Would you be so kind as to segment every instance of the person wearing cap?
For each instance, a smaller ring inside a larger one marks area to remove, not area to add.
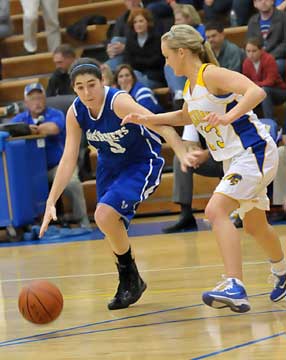
[[[43,86],[39,83],[33,83],[26,86],[24,92],[24,100],[26,108],[26,111],[20,113],[10,120],[13,123],[23,122],[30,125],[31,133],[35,135],[42,135],[46,136],[46,152],[48,172],[48,179],[50,183],[52,183],[59,163],[63,153],[65,142],[65,118],[63,113],[59,110],[46,106],[46,95]],[[78,177],[78,172],[76,168],[64,194],[71,200],[74,220],[84,227],[89,227],[90,225],[87,215],[86,206],[82,185]]]

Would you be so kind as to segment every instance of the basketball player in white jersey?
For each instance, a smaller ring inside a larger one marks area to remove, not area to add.
[[[242,219],[245,231],[253,236],[265,251],[270,261],[275,280],[274,288],[269,298],[275,302],[281,300],[286,295],[286,264],[280,242],[272,227],[268,224],[265,211],[269,209],[269,200],[265,190],[275,176],[278,163],[277,146],[251,109],[258,105],[266,96],[263,90],[241,74],[219,67],[209,45],[194,28],[187,25],[174,25],[171,30],[162,36],[162,52],[166,59],[166,63],[172,67],[176,76],[187,76],[184,92],[184,109],[174,112],[148,116],[136,114],[129,114],[122,123],[132,122],[136,123],[158,125],[166,124],[175,126],[193,123],[201,135],[205,137],[209,149],[214,159],[223,162],[225,175],[215,190],[204,212],[211,223],[223,259],[226,277],[220,284],[211,291],[203,293],[203,303],[215,308],[227,307],[236,312],[245,312],[251,309],[243,282],[241,249],[239,232],[228,217],[237,208]],[[194,160],[190,154],[182,163],[182,167],[193,166]]]

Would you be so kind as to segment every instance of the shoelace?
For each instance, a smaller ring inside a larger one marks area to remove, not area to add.
[[[217,283],[217,285],[213,290],[213,291],[217,291],[231,289],[233,286],[232,281],[223,274],[222,276],[222,280],[221,281]]]

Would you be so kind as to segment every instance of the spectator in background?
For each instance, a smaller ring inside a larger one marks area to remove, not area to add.
[[[114,77],[113,73],[111,69],[107,63],[105,63],[100,65],[100,69],[102,73],[102,77],[103,83],[105,86],[113,86],[114,84]]]
[[[232,6],[232,1],[234,0],[204,0],[204,5],[203,9],[204,9],[205,20],[206,22],[215,21],[220,21],[225,22],[225,20],[228,16],[231,10]]]
[[[262,43],[261,38],[248,38],[246,45],[246,54],[247,58],[244,60],[242,72],[250,79],[259,86],[263,87],[267,95],[267,96],[261,103],[264,117],[274,119],[274,111],[273,109],[274,105],[280,105],[286,101],[286,83],[282,79],[280,73],[279,75],[278,67],[273,56],[262,49]]]
[[[197,228],[196,220],[193,214],[192,206],[193,194],[193,177],[194,173],[204,176],[223,178],[223,171],[222,162],[218,162],[213,159],[208,149],[204,139],[197,131],[194,125],[185,125],[182,138],[188,145],[188,149],[192,154],[195,165],[187,168],[187,172],[182,171],[179,159],[174,155],[173,168],[174,174],[173,197],[173,201],[179,204],[181,208],[180,215],[178,221],[168,227],[161,229],[165,233],[170,233]]]
[[[10,1],[8,0],[0,0],[0,39],[3,39],[7,37],[12,34],[12,25],[10,17]]]
[[[253,15],[250,19],[248,24],[247,37],[250,38],[256,37],[257,38],[261,37],[263,41],[263,46],[264,50],[272,55],[275,59],[278,66],[279,72],[284,80],[285,72],[286,44],[286,16],[285,12],[276,9],[273,0],[254,0],[254,5],[258,12],[257,14]]]
[[[40,83],[33,83],[25,86],[24,97],[25,103],[27,110],[14,117],[11,121],[12,123],[23,122],[27,123],[30,126],[32,134],[46,135],[46,149],[48,172],[48,179],[50,184],[52,183],[59,163],[63,153],[65,140],[65,121],[64,114],[57,109],[46,107],[46,98],[45,91]],[[73,211],[73,220],[79,223],[83,227],[89,227],[90,225],[87,215],[86,206],[82,185],[79,180],[77,170],[76,169],[66,189],[65,193],[71,202]]]
[[[224,67],[230,70],[241,72],[242,67],[242,63],[245,56],[243,50],[233,43],[225,39],[224,28],[223,24],[218,22],[210,22],[206,24],[206,35],[207,39],[210,44],[213,51],[221,67]]]
[[[130,65],[126,64],[121,64],[116,70],[114,78],[117,88],[124,90],[130,94],[134,99],[137,103],[148,109],[153,113],[157,113],[164,112],[162,108],[159,104],[154,94],[151,89],[138,82],[134,71]]]
[[[124,14],[117,19],[112,31],[109,41],[107,45],[107,52],[109,59],[106,63],[108,64],[112,71],[115,71],[117,66],[124,62],[123,53],[125,49],[126,38],[129,30],[129,27],[127,23],[128,18],[132,9],[140,8],[142,5],[140,0],[124,0],[125,5],[127,10]]]
[[[127,37],[124,55],[125,62],[132,66],[139,82],[150,88],[154,88],[164,86],[165,83],[163,73],[163,68],[165,62],[161,52],[161,42],[160,37],[154,30],[154,26],[152,14],[149,10],[142,8],[131,10],[128,20],[130,31]]]
[[[273,181],[273,192],[272,205],[278,208],[277,214],[278,220],[286,220],[286,188],[285,184],[286,164],[286,123],[285,121],[283,129],[282,141],[282,145],[278,147],[279,161],[278,166],[277,173]],[[279,214],[279,206],[281,210]]]
[[[181,5],[185,4],[194,6],[197,10],[202,9],[203,5],[203,0],[143,0],[143,4],[146,9],[150,10],[155,20],[156,31],[162,34],[169,30],[170,26],[174,25],[173,24],[173,13],[174,9],[177,5]]]
[[[285,11],[286,9],[286,0],[276,0],[275,3],[275,5],[278,10]]]
[[[205,21],[207,22],[212,21],[216,21],[220,20],[225,24],[233,26],[239,26],[246,25],[250,17],[254,11],[252,0],[205,0],[204,5]]]
[[[12,26],[10,16],[10,4],[9,0],[0,0],[0,41],[5,38],[12,34]],[[4,55],[1,51],[1,44],[0,46],[0,80],[2,79],[1,60],[1,59]]]
[[[177,4],[177,5],[173,7],[174,17],[176,25],[181,24],[185,24],[193,26],[202,36],[205,40],[205,27],[202,23],[199,13],[196,10],[192,5],[181,5]],[[172,68],[168,65],[164,65],[164,73],[167,84],[172,93],[174,101],[174,108],[181,108],[181,102],[183,98],[183,91],[184,85],[186,81],[186,77],[182,76],[180,77],[175,75]]]
[[[25,51],[29,54],[34,54],[37,50],[37,38],[36,38],[38,26],[38,15],[39,7],[41,4],[41,8],[43,15],[47,36],[48,50],[53,51],[59,46],[61,42],[60,27],[59,28],[58,12],[59,0],[20,0],[22,5],[23,11],[23,22],[24,44]]]
[[[74,49],[68,44],[62,44],[55,49],[53,53],[53,61],[55,65],[56,69],[50,78],[47,87],[46,94],[48,97],[52,96],[73,94],[73,90],[71,86],[68,71],[71,65],[76,58],[76,54]]]

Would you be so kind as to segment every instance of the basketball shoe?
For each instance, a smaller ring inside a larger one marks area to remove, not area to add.
[[[286,274],[282,275],[278,275],[274,273],[272,273],[271,277],[274,281],[274,287],[270,295],[270,299],[274,302],[278,302],[280,300],[285,297],[286,293]]]
[[[250,306],[246,292],[242,282],[238,279],[234,278],[227,278],[221,282],[211,291],[203,292],[202,299],[205,304],[214,308],[219,309],[229,307],[232,311],[242,313],[246,312],[250,310]]]
[[[140,276],[135,262],[133,260],[129,265],[116,264],[119,274],[119,285],[116,293],[113,299],[109,302],[108,307],[109,310],[114,310],[119,309],[126,308],[130,305],[138,301],[142,294],[145,290],[147,286]]]

